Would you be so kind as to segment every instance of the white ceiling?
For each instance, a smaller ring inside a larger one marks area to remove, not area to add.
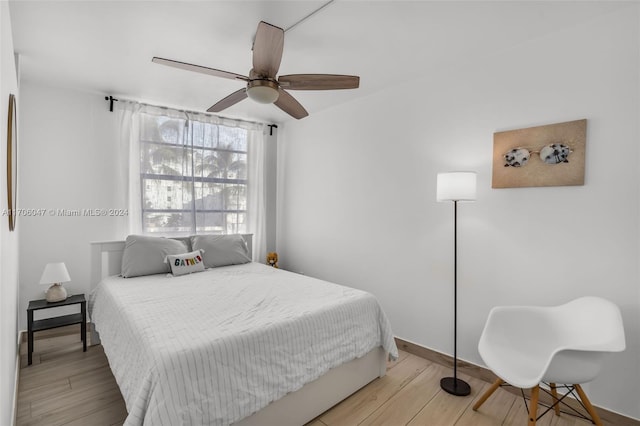
[[[102,1],[12,0],[10,6],[15,51],[20,54],[21,81],[58,87],[79,89],[134,100],[201,111],[242,86],[240,82],[175,69],[152,63],[150,58],[158,56],[247,75],[251,66],[251,44],[258,22],[262,20],[286,29],[324,4],[325,0],[291,1]],[[279,73],[331,73],[360,75],[360,89],[340,91],[296,91],[292,93],[312,115],[323,109],[408,81],[429,78],[430,71],[442,67],[468,66],[481,57],[490,57],[533,38],[544,36],[624,6],[624,2],[600,1],[577,2],[393,1],[361,1],[337,0],[285,34],[284,54]],[[273,105],[259,105],[248,99],[224,111],[222,115],[271,122],[283,122],[291,118]]]

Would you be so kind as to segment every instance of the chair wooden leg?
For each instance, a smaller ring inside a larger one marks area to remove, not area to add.
[[[529,413],[528,426],[535,426],[537,419],[537,413],[539,394],[539,386],[535,386],[535,387],[531,389],[531,396],[529,409]]]
[[[602,422],[593,406],[590,402],[585,393],[579,384],[575,384],[574,386],[578,394],[589,414],[592,418],[594,424],[598,426],[603,426]]]
[[[476,403],[473,407],[473,411],[477,411],[482,404],[505,382],[503,380],[498,378],[492,385],[482,396]]]
[[[560,417],[560,408],[559,404],[558,395],[555,383],[550,383],[550,388],[553,399],[554,409],[556,415]]]

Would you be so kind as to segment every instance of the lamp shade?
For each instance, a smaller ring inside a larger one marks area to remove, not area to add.
[[[40,280],[40,284],[50,284],[67,282],[71,281],[71,280],[65,265],[62,261],[57,263],[48,263],[45,267]]]
[[[474,201],[476,198],[476,172],[447,172],[445,173],[438,173],[437,178],[437,201]]]

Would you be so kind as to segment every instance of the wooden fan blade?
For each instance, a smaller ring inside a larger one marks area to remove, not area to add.
[[[323,90],[346,89],[353,89],[359,87],[359,76],[323,74],[295,74],[289,75],[279,76],[278,83],[288,90]]]
[[[279,95],[278,99],[274,103],[275,105],[288,114],[297,119],[300,119],[308,116],[308,113],[302,105],[292,96],[280,87],[279,91]]]
[[[241,101],[247,98],[246,88],[242,88],[226,97],[218,102],[212,106],[206,111],[211,112],[219,112],[227,108],[232,106]]]
[[[249,81],[248,77],[241,75],[229,72],[206,67],[182,62],[172,60],[158,57],[153,57],[152,62],[181,69],[205,74],[224,78],[241,80],[245,81]]]
[[[283,29],[261,21],[258,26],[253,47],[253,69],[259,76],[264,77],[274,78],[278,72],[282,57],[284,40],[284,33]]]

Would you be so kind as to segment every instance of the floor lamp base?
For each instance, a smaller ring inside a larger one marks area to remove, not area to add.
[[[447,378],[442,378],[440,382],[441,388],[450,394],[458,396],[465,396],[470,394],[471,389],[469,384],[464,381],[460,379],[456,379],[452,377],[445,377]]]

